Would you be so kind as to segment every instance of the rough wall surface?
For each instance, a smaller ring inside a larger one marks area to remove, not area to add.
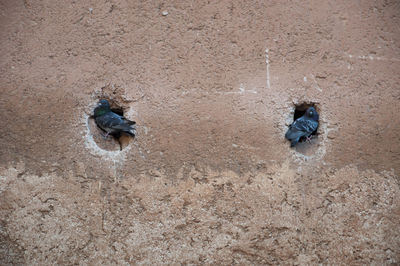
[[[310,1],[306,2],[268,1],[99,1],[1,0],[0,5],[0,57],[0,264],[46,265],[51,264],[172,264],[176,263],[211,264],[395,264],[400,264],[400,115],[400,3],[396,1]],[[124,140],[122,147],[114,140],[104,140],[90,118],[98,98],[107,98],[129,118],[138,121],[138,137],[133,140]],[[292,150],[284,139],[285,131],[293,118],[294,106],[303,102],[315,104],[321,116],[317,138]]]

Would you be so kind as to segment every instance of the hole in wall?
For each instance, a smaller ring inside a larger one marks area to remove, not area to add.
[[[295,109],[293,117],[293,121],[294,121],[303,116],[308,108],[310,107],[314,107],[319,115],[319,109],[315,103],[303,103],[301,104],[295,105]],[[319,133],[318,132],[318,128],[311,134],[312,138],[313,138],[317,137]],[[303,137],[301,139],[300,137],[300,142],[303,142],[307,140],[305,139],[307,138]]]
[[[295,145],[294,149],[298,152],[304,155],[309,156],[314,154],[318,149],[320,142],[318,136],[320,133],[319,131],[321,127],[320,126],[321,122],[319,118],[319,125],[317,129],[313,132],[310,134],[311,140],[309,141],[308,142],[306,137],[301,137],[299,141],[300,142]],[[314,107],[318,113],[321,118],[321,116],[320,109],[318,105],[318,104],[310,102],[309,103],[305,102],[299,104],[295,104],[294,109],[293,118],[293,122],[304,115],[309,107]]]
[[[90,133],[92,136],[94,141],[98,147],[104,150],[111,151],[120,151],[127,147],[133,139],[133,137],[123,134],[109,134],[106,138],[106,132],[99,127],[97,125],[94,118],[93,114],[94,108],[92,114],[88,119],[88,124]],[[111,111],[119,115],[124,116],[124,109],[128,109],[120,106],[115,103],[112,99],[105,97],[99,97],[99,99],[96,99],[94,106],[97,104],[100,99],[105,99],[109,101],[111,107]]]

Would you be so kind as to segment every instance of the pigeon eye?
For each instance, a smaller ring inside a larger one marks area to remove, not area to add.
[[[312,115],[313,115],[313,112],[311,110],[309,114]]]

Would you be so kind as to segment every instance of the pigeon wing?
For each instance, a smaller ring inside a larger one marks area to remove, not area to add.
[[[296,127],[291,126],[286,133],[285,136],[286,139],[291,140],[297,139],[305,135],[305,132],[301,130],[300,130]]]
[[[285,138],[289,140],[297,139],[305,135],[304,129],[302,125],[304,120],[303,117],[302,117],[294,121],[294,122],[289,128],[285,135]]]
[[[98,126],[107,132],[111,134],[117,134],[117,135],[123,132],[133,136],[137,135],[136,134],[135,126],[136,122],[128,120],[121,116],[113,112],[109,112],[95,119],[95,120]]]
[[[100,127],[105,128],[111,129],[118,125],[119,124],[123,122],[122,117],[112,112],[109,112],[105,114],[96,118],[96,121]]]
[[[290,140],[299,138],[303,136],[308,136],[317,129],[318,126],[318,122],[313,120],[307,119],[304,117],[300,117],[302,118],[297,119],[290,127],[288,131],[286,132],[285,137]]]
[[[301,123],[297,123],[299,124],[295,126],[297,127],[301,130],[307,133],[307,137],[309,135],[316,130],[317,130],[318,126],[318,122],[314,120],[306,118],[302,120]]]
[[[137,135],[136,134],[136,131],[134,126],[137,122],[131,121],[115,113],[111,112],[105,115],[106,124],[106,127],[110,128],[112,132],[117,133],[119,133],[124,132],[133,136]]]

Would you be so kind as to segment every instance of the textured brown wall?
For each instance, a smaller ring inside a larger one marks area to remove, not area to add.
[[[155,1],[4,1],[0,2],[0,230],[0,264],[123,264],[127,263],[290,264],[383,264],[400,263],[400,195],[399,182],[400,160],[400,28],[400,5],[398,1],[311,1],[304,2],[274,1],[178,1],[167,3]],[[134,140],[124,140],[122,152],[115,140],[104,140],[90,119],[94,104],[102,97],[112,100],[113,106],[123,108],[126,116],[138,122],[138,137]],[[283,136],[293,116],[294,104],[316,103],[321,118],[318,138],[293,150]]]

